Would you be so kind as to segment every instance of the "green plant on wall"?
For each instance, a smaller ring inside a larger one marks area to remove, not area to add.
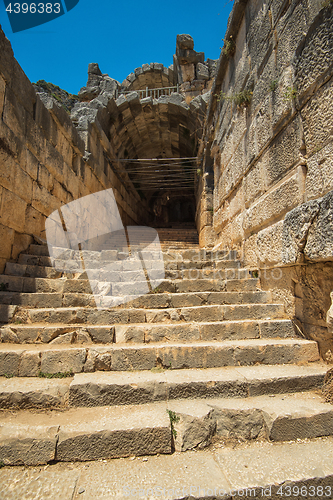
[[[270,84],[270,89],[273,93],[276,89],[278,84],[278,79],[275,79],[271,81]]]
[[[217,98],[218,101],[223,100],[221,99],[233,102],[239,107],[247,107],[250,105],[252,98],[253,92],[247,89],[246,89],[242,91],[241,92],[228,95],[224,92],[220,92],[220,94],[216,94]]]
[[[296,88],[294,87],[289,86],[285,92],[284,95],[284,101],[291,101],[296,98],[296,97],[298,93]]]
[[[236,44],[231,35],[229,38],[230,39],[222,39],[224,43],[224,45],[222,49],[222,53],[228,57],[232,57],[234,55],[236,48]]]
[[[166,410],[168,414],[170,419],[171,429],[172,434],[175,439],[177,436],[177,432],[174,428],[174,424],[179,422],[180,418],[181,417],[177,416],[175,412],[167,409],[168,410]]]

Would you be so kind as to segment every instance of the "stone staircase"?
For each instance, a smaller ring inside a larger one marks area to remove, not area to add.
[[[87,461],[121,457],[163,454],[206,447],[216,440],[244,440],[289,441],[333,434],[332,406],[324,403],[319,392],[327,366],[320,361],[316,343],[297,336],[292,321],[286,317],[283,305],[272,303],[270,292],[261,291],[259,280],[242,267],[234,252],[209,252],[188,241],[183,248],[171,249],[166,236],[162,241],[166,277],[156,290],[138,297],[133,294],[126,303],[106,309],[96,307],[98,297],[94,280],[87,280],[87,269],[95,269],[111,260],[119,267],[118,282],[112,285],[115,297],[132,282],[133,288],[141,288],[122,249],[86,254],[85,270],[75,269],[75,259],[68,258],[73,271],[60,272],[52,266],[46,245],[31,245],[28,252],[20,255],[17,263],[7,262],[4,274],[0,276],[0,377],[0,461],[7,465],[35,465],[58,461]],[[146,255],[145,266],[155,265]]]

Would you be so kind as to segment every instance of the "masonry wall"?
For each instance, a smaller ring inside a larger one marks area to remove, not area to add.
[[[333,341],[326,328],[326,312],[330,304],[329,293],[333,287],[333,241],[328,231],[331,244],[320,254],[305,255],[303,251],[313,219],[304,215],[309,209],[307,204],[324,196],[333,189],[333,77],[333,2],[318,0],[248,0],[235,2],[225,39],[237,42],[234,54],[222,53],[208,114],[202,155],[208,154],[204,149],[211,140],[210,154],[214,161],[213,224],[209,224],[208,209],[205,205],[200,225],[201,243],[239,249],[246,266],[260,273],[262,286],[273,290],[274,298],[285,303],[288,314],[294,317],[307,336],[320,340],[322,352],[332,349]],[[296,207],[300,207],[299,226],[293,235],[300,251],[298,256],[290,258],[284,254],[289,232],[285,218]],[[245,95],[244,91],[250,92],[251,103],[237,104]]]
[[[15,59],[9,42],[0,28],[0,272],[3,272],[6,261],[10,259],[16,259],[19,253],[27,248],[33,240],[33,235],[44,238],[45,226],[45,219],[60,206],[83,196],[112,187],[115,195],[123,222],[127,225],[139,223],[146,211],[135,189],[130,189],[124,185],[120,175],[113,171],[108,160],[113,154],[110,144],[97,120],[88,126],[88,131],[80,136],[65,110],[51,99],[44,104],[36,94],[32,85]]]

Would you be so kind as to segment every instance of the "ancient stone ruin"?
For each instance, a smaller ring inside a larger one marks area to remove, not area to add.
[[[249,486],[245,477],[238,484],[224,464],[246,460],[241,448],[234,450],[235,443],[245,443],[253,459],[270,449],[272,464],[282,454],[318,458],[317,473],[280,471],[272,478],[267,471],[264,487],[302,480],[331,487],[332,470],[321,465],[320,445],[333,456],[333,425],[333,408],[319,392],[333,357],[331,293],[333,289],[333,84],[333,2],[318,0],[235,0],[220,56],[216,62],[195,51],[191,35],[178,34],[173,64],[167,68],[158,63],[143,64],[120,83],[101,70],[97,62],[88,65],[88,81],[75,98],[59,90],[56,97],[46,82],[33,86],[24,74],[4,33],[0,31],[0,377],[0,465],[36,465],[57,462],[91,461],[201,450],[221,456],[219,473],[232,485]],[[332,377],[328,374],[325,387],[327,401],[333,401],[327,389]]]

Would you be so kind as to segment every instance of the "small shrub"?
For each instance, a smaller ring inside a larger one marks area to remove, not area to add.
[[[14,376],[14,374],[9,374],[5,373],[4,376],[6,378],[13,378]]]
[[[5,467],[5,465],[3,461],[1,459],[0,462],[0,469],[4,467]]]
[[[229,38],[230,39],[222,39],[224,43],[224,45],[222,49],[222,53],[228,57],[232,57],[234,55],[236,48],[236,44],[231,35]]]

